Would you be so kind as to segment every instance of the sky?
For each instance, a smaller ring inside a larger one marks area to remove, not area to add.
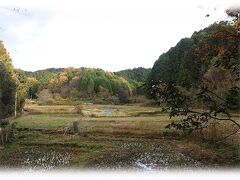
[[[11,56],[14,66],[23,70],[32,71],[53,67],[57,68],[76,67],[80,67],[101,68],[107,71],[115,71],[132,68],[139,67],[151,68],[160,55],[177,44],[180,39],[191,36],[194,31],[198,31],[217,21],[227,20],[228,18],[224,11],[230,6],[239,5],[238,0],[169,0],[165,1],[161,0],[0,0],[0,37]],[[205,16],[209,13],[209,17]]]

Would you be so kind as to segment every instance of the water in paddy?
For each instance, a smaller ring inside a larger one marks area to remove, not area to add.
[[[22,162],[22,168],[25,168],[31,170],[39,169],[44,170],[50,170],[52,169],[61,167],[69,163],[70,158],[70,154],[66,152],[60,152],[53,150],[45,150],[43,151],[39,149],[35,148],[28,150],[25,151],[23,156],[24,158]]]
[[[151,142],[152,141],[139,142],[107,141],[107,143],[116,146],[115,150],[108,153],[99,157],[87,164],[86,168],[95,169],[108,169],[115,170],[128,169],[148,171],[157,170],[173,169],[180,168],[189,169],[203,167],[205,165],[193,159],[189,156],[183,154],[172,145],[166,142],[161,143]],[[49,170],[61,168],[65,166],[71,167],[71,157],[75,155],[67,152],[69,151],[65,148],[61,148],[61,150],[50,148],[33,147],[31,148],[27,148],[13,154],[2,161],[7,163],[5,165],[0,162],[0,166],[11,167],[18,167],[29,170]]]
[[[104,109],[100,109],[96,112],[99,114],[104,115],[112,115],[114,112],[114,110]],[[84,109],[86,110],[82,110],[83,113],[87,115],[89,115],[93,113],[93,110],[89,109]]]
[[[131,169],[147,171],[155,170],[174,169],[178,168],[185,169],[199,168],[203,166],[203,164],[189,157],[174,149],[173,145],[141,142],[132,142],[128,143],[122,142],[116,142],[117,145],[119,145],[119,150],[112,153],[98,160],[92,164],[93,167],[99,169],[110,169],[114,170],[121,169]]]
[[[98,110],[101,111],[98,113],[102,114],[107,115],[112,115],[113,114],[113,110],[103,109]]]

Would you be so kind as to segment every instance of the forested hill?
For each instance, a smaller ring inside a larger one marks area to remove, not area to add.
[[[230,103],[232,103],[231,107],[236,108],[240,108],[240,87],[239,78],[240,36],[239,29],[234,25],[240,22],[238,21],[233,25],[228,22],[223,22],[215,23],[204,29],[198,32],[193,33],[192,37],[182,39],[176,46],[169,49],[169,51],[161,55],[154,65],[147,81],[149,92],[148,90],[148,95],[153,96],[154,92],[154,87],[160,87],[165,84],[175,86],[182,91],[188,92],[187,96],[190,98],[196,96],[196,92],[203,89],[207,90],[215,95],[219,99],[227,99],[228,105],[226,106],[230,107]],[[210,105],[215,101],[211,101]],[[155,95],[159,94],[158,91]]]
[[[116,98],[124,102],[128,102],[128,99],[133,96],[139,94],[143,94],[143,90],[139,88],[145,81],[150,69],[138,68],[114,73],[112,72],[105,71],[101,69],[87,68],[76,68],[70,67],[68,68],[51,68],[43,70],[32,72],[26,72],[19,69],[15,70],[18,77],[25,92],[27,98],[34,98],[43,97],[52,98],[56,97],[80,99],[82,98],[101,99],[116,99]],[[125,97],[122,100],[121,97]]]
[[[239,67],[239,35],[236,29],[227,22],[219,22],[221,23],[216,23],[198,32],[193,33],[192,37],[182,39],[176,46],[169,49],[169,51],[161,55],[157,61],[156,61],[148,78],[149,85],[158,83],[159,81],[164,82],[170,82],[189,87],[200,82],[204,79],[208,78],[208,82],[210,79],[218,76],[220,80],[224,73],[226,75],[229,68],[235,68],[233,67],[226,67],[231,66]],[[218,80],[214,82],[219,82]],[[217,72],[219,73],[217,76]]]

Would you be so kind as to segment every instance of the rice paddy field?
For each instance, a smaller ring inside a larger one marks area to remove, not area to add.
[[[145,170],[155,170],[174,169],[179,168],[183,169],[216,168],[239,168],[240,157],[239,146],[218,144],[214,145],[210,143],[195,141],[194,137],[188,138],[183,138],[184,133],[167,131],[164,127],[173,121],[179,121],[182,117],[170,119],[168,113],[162,113],[158,107],[146,107],[139,105],[106,105],[84,104],[80,106],[49,106],[27,105],[25,108],[25,114],[11,121],[16,127],[15,138],[8,144],[4,148],[0,149],[0,168],[17,168],[29,170],[33,170],[80,169],[93,169],[97,170],[106,169],[117,170],[122,169]],[[79,128],[77,133],[74,133],[73,126],[73,122],[77,122]]]

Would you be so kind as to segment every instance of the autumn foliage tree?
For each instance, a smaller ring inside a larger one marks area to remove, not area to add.
[[[44,92],[52,93],[51,97],[56,98],[55,97],[76,99],[87,98],[103,100],[113,99],[118,98],[120,101],[119,94],[119,89],[123,89],[126,91],[129,98],[135,94],[136,92],[137,85],[131,81],[126,80],[125,78],[121,76],[111,72],[107,72],[101,69],[85,68],[74,68],[70,67],[65,69],[52,69],[54,68],[32,72],[26,72],[22,73],[19,69],[18,72],[19,76],[22,77],[24,86],[27,88],[27,98],[37,98],[39,93]]]
[[[17,89],[17,79],[13,69],[12,62],[9,55],[3,45],[1,41],[0,44],[0,120],[2,119],[13,115],[15,108],[15,96]]]

